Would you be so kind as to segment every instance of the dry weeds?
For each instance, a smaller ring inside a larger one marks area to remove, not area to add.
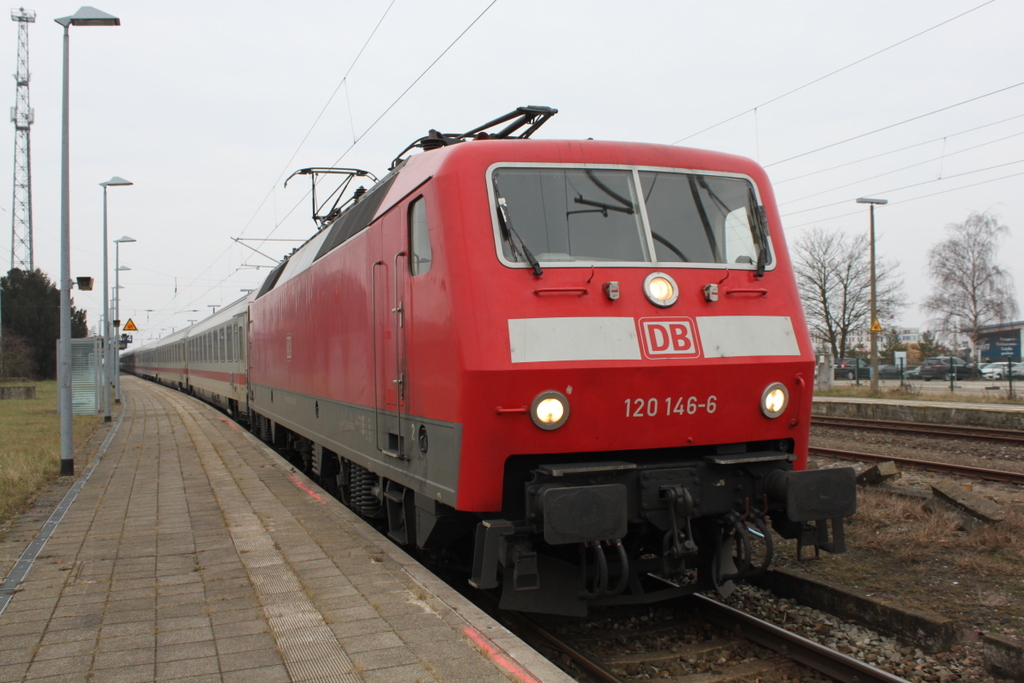
[[[56,406],[57,384],[53,381],[36,383],[36,399],[0,401],[0,526],[25,509],[43,487],[58,478],[60,467],[60,429]],[[103,424],[102,415],[74,417],[74,437],[77,451],[93,432]]]
[[[872,488],[858,490],[858,511],[846,524],[848,553],[835,556],[823,554],[821,560],[801,563],[797,568],[839,583],[853,586],[867,593],[951,617],[982,631],[1017,633],[1024,629],[1024,508],[1018,505],[1004,505],[1006,518],[997,524],[965,523],[959,513],[940,509],[929,511],[921,500],[907,498]],[[781,566],[798,566],[783,555]]]

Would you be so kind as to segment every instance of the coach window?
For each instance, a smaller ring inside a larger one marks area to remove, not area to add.
[[[425,273],[430,270],[432,259],[432,251],[429,236],[427,217],[424,198],[420,197],[411,204],[409,210],[409,241],[411,257],[409,261],[411,274],[416,275]]]
[[[233,342],[233,330],[231,325],[226,328],[226,360],[230,362],[234,360],[233,349],[234,351]]]

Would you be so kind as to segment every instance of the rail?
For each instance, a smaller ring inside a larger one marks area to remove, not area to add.
[[[739,632],[745,637],[763,646],[780,653],[808,667],[845,683],[906,683],[906,680],[848,656],[781,628],[701,595],[695,595],[702,615],[709,621],[725,628]]]
[[[921,423],[824,416],[812,416],[812,426],[846,427],[898,432],[931,436],[948,436],[962,438],[978,438],[1016,443],[1024,443],[1024,432],[1019,431],[971,426],[943,425]]]
[[[988,469],[954,464],[884,455],[811,447],[808,452],[812,455],[862,462],[878,462],[891,461],[905,467],[946,474],[1024,485],[1024,473]]]
[[[703,596],[695,595],[686,599],[696,602],[700,617],[779,654],[794,662],[845,683],[907,683],[906,680],[745,613]],[[622,678],[526,616],[513,612],[500,612],[500,618],[517,632],[528,635],[565,655],[578,667],[601,683],[625,683]],[[664,661],[672,653],[650,652],[627,657],[632,660]],[[727,669],[722,672],[720,681],[736,680],[735,675]],[[715,674],[702,674],[702,680],[711,683],[716,680]],[[683,656],[680,652],[672,656]]]

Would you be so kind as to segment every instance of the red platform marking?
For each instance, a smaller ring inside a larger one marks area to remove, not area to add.
[[[297,487],[305,492],[322,504],[324,504],[322,497],[314,491],[302,483],[296,475],[291,475],[290,478]]]
[[[477,645],[481,649],[500,665],[519,680],[528,683],[543,683],[523,667],[509,657],[477,629],[471,626],[467,626],[463,630]]]
[[[240,429],[234,422],[225,417],[221,416],[219,419],[223,422],[233,430],[240,433]]]

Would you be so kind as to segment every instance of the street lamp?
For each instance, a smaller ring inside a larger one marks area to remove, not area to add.
[[[69,26],[120,26],[118,18],[91,7],[83,7],[72,16],[55,19],[57,23],[64,27],[63,41],[62,125],[61,176],[61,266],[60,289],[60,332],[58,368],[59,409],[61,430],[61,476],[74,476],[73,421],[71,387],[71,340],[70,215],[69,145]]]
[[[870,205],[870,316],[871,320],[870,333],[870,358],[871,370],[870,389],[873,394],[878,392],[878,352],[877,335],[881,330],[877,317],[876,272],[875,233],[874,206],[887,204],[889,200],[873,198],[858,198],[855,202]]]
[[[120,297],[119,272],[123,270],[132,270],[126,266],[120,266],[119,261],[119,248],[121,243],[126,243],[137,242],[134,238],[124,236],[114,241],[115,245],[115,289],[114,304],[115,310],[114,325],[115,329],[120,328],[120,318],[119,309]],[[115,383],[115,401],[120,404],[123,397],[120,389],[119,374],[119,359],[120,341],[116,338],[114,348],[114,365],[113,372]]]
[[[103,363],[104,389],[103,393],[104,415],[104,422],[111,422],[110,389],[113,383],[112,374],[113,368],[110,356],[111,342],[112,337],[109,313],[108,293],[109,289],[108,278],[107,194],[107,186],[128,186],[134,183],[117,176],[115,176],[108,181],[100,183],[103,188],[103,307]]]

